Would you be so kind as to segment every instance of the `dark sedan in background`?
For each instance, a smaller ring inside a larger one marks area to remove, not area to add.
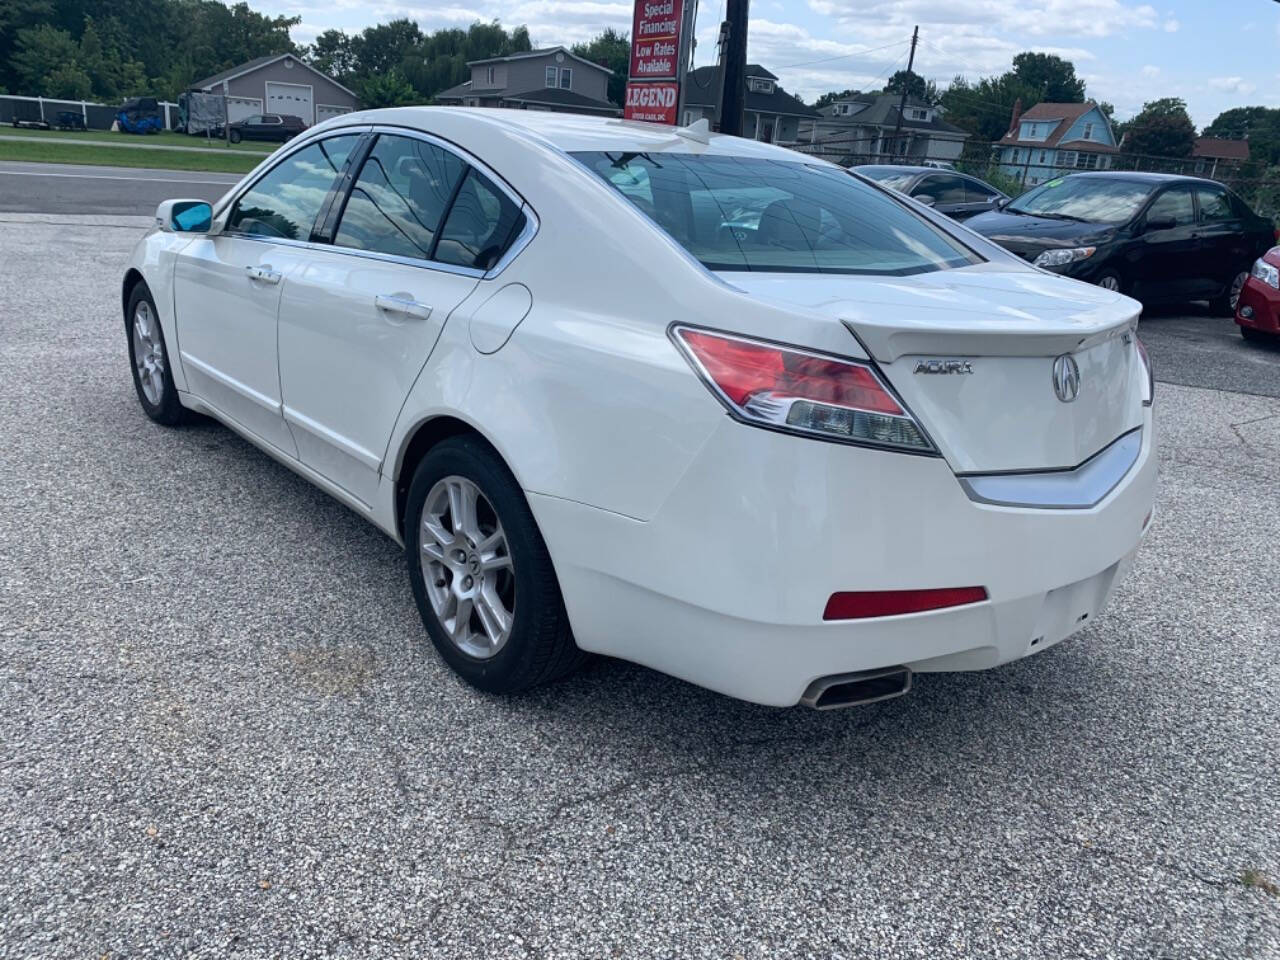
[[[258,140],[284,142],[303,132],[307,128],[298,116],[271,114],[263,114],[248,117],[242,120],[231,123],[228,132],[231,143],[237,143],[243,140]]]
[[[933,207],[937,211],[957,220],[964,220],[984,212],[996,209],[1010,198],[1005,194],[975,177],[929,166],[891,165],[862,165],[853,168],[855,172]]]
[[[1273,223],[1253,213],[1239,197],[1218,183],[1198,178],[1162,174],[1109,172],[1076,174],[1051,180],[993,212],[970,219],[966,225],[1036,265],[1070,277],[1129,294],[1145,304],[1207,300],[1216,314],[1233,314],[1253,262],[1277,241]]]

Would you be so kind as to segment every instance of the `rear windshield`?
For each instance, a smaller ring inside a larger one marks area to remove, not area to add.
[[[1148,184],[1132,181],[1086,177],[1067,177],[1050,181],[1014,200],[1004,210],[1056,219],[1077,220],[1098,223],[1119,224],[1127,222],[1136,214],[1152,191],[1152,187]]]
[[[980,263],[978,256],[888,195],[839,169],[802,163],[739,157],[603,152],[577,152],[574,157],[644,212],[709,269],[727,271],[834,273],[906,275]]]

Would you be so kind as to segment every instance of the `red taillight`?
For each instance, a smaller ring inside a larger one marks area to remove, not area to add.
[[[985,601],[989,597],[984,586],[914,590],[837,592],[829,598],[823,616],[824,620],[844,620],[891,616],[962,606]]]
[[[870,365],[814,353],[803,350],[694,328],[675,327],[673,337],[724,403],[743,420],[785,430],[924,452],[934,450],[923,432]]]

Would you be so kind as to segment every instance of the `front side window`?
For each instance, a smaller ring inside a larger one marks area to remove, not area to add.
[[[226,225],[229,231],[284,239],[309,240],[313,224],[339,171],[359,139],[358,133],[323,139],[292,154],[275,166],[237,200]]]
[[[1220,188],[1208,187],[1196,187],[1196,193],[1200,208],[1200,217],[1203,222],[1217,222],[1234,220],[1236,217],[1226,191]]]
[[[964,181],[958,176],[946,175],[934,175],[926,178],[913,192],[913,197],[931,197],[935,204],[965,203]]]
[[[966,201],[971,203],[993,201],[996,197],[996,191],[983,182],[971,178],[961,177],[964,185]]]
[[[1153,202],[1146,215],[1146,221],[1171,219],[1176,226],[1191,225],[1195,220],[1195,214],[1191,191],[1183,187],[1174,187],[1164,192]]]
[[[440,239],[435,252],[435,259],[440,262],[487,271],[493,267],[520,233],[525,219],[520,207],[486,177],[472,167],[457,192],[456,198],[441,229]]]
[[[578,152],[572,156],[643,212],[710,270],[904,275],[980,263],[975,254],[892,197],[841,170],[799,162],[675,153],[656,156],[627,152]]]
[[[380,135],[364,163],[353,187],[333,241],[335,245],[421,259],[428,259],[441,220],[464,170],[464,162],[457,156],[430,142],[407,137]]]
[[[1090,177],[1067,177],[1051,180],[1018,198],[1006,207],[1006,211],[1051,218],[1118,224],[1128,222],[1138,211],[1151,193],[1150,185],[1135,181],[1101,179]]]

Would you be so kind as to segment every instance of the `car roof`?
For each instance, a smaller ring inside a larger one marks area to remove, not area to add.
[[[606,117],[517,109],[450,106],[413,106],[362,111],[345,114],[324,123],[338,125],[381,123],[433,132],[432,118],[446,111],[455,123],[459,120],[478,125],[497,125],[532,142],[540,142],[564,151],[691,152],[750,157],[829,166],[827,161],[761,142],[711,132],[698,137],[681,136],[672,126]]]
[[[877,164],[861,164],[854,167],[855,170],[865,170],[888,171],[904,173],[957,173],[953,170],[944,170],[934,167],[919,165]]]
[[[1068,174],[1071,178],[1093,179],[1147,183],[1152,185],[1173,182],[1205,183],[1219,185],[1214,181],[1205,178],[1184,175],[1152,172],[1130,171],[1097,171]]]

